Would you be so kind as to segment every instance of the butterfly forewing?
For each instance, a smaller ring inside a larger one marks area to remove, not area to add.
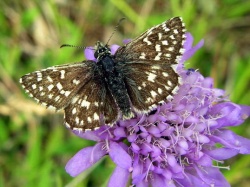
[[[119,49],[116,54],[117,59],[126,60],[126,63],[135,62],[142,60],[149,60],[153,63],[166,63],[171,64],[178,63],[179,59],[184,52],[183,45],[185,41],[185,34],[186,30],[183,22],[181,17],[175,17],[151,28],[146,31],[138,37]]]
[[[47,107],[55,108],[57,110],[64,108],[79,91],[81,87],[93,78],[93,66],[95,62],[87,61],[83,63],[78,63],[66,65],[56,66],[45,69],[38,71],[33,72],[24,76],[20,78],[20,82],[27,93],[32,97],[39,103]]]

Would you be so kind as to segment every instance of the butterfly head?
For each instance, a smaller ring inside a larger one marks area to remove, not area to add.
[[[110,48],[106,45],[105,45],[102,43],[98,41],[96,44],[95,48],[95,52],[94,55],[97,60],[101,59],[105,56],[107,56],[111,55],[111,53]]]

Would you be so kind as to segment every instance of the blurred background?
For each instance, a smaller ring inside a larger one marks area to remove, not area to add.
[[[65,43],[84,46],[93,46],[97,40],[106,42],[117,24],[120,18],[126,18],[119,27],[109,43],[114,43],[122,45],[122,39],[134,38],[147,29],[175,16],[182,16],[188,30],[194,37],[194,44],[204,38],[205,44],[187,63],[185,67],[199,69],[202,74],[213,78],[215,86],[226,90],[233,102],[250,106],[250,1],[242,0],[212,0],[208,1],[202,0],[140,0],[136,1],[130,0],[111,0],[107,1],[91,0],[46,0],[42,1],[38,0],[1,0],[0,5],[0,149],[0,186],[9,187],[29,186],[33,187],[64,186],[70,187],[79,186],[86,186],[90,187],[105,186],[115,166],[110,159],[105,158],[86,172],[75,178],[70,177],[65,171],[64,167],[69,159],[78,151],[95,143],[78,138],[63,126],[63,112],[54,113],[38,105],[24,93],[18,81],[21,76],[30,72],[51,66],[84,60],[83,50],[75,48],[67,48],[59,49],[60,45]],[[250,155],[240,155],[225,162],[224,166],[230,165],[231,170],[221,169],[232,186],[242,187],[249,186],[250,180]],[[232,129],[237,133],[250,139],[250,120],[247,120],[244,124]]]

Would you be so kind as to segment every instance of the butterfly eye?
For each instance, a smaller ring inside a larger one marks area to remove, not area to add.
[[[97,58],[99,53],[99,51],[95,51],[94,56],[97,60]]]

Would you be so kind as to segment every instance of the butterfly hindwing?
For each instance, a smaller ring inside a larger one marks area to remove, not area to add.
[[[125,80],[127,86],[127,90],[129,94],[131,102],[133,106],[136,111],[146,113],[155,108],[157,104],[161,103],[168,100],[171,100],[173,95],[175,94],[181,81],[179,77],[175,71],[168,65],[162,64],[164,65],[152,65],[145,63],[129,63],[129,70]]]
[[[65,122],[66,126],[70,127],[71,129],[92,130],[99,127],[104,124],[113,124],[117,120],[118,116],[118,109],[116,104],[110,92],[107,88],[105,82],[97,77],[93,78],[81,88],[72,100],[70,104],[65,108]]]

